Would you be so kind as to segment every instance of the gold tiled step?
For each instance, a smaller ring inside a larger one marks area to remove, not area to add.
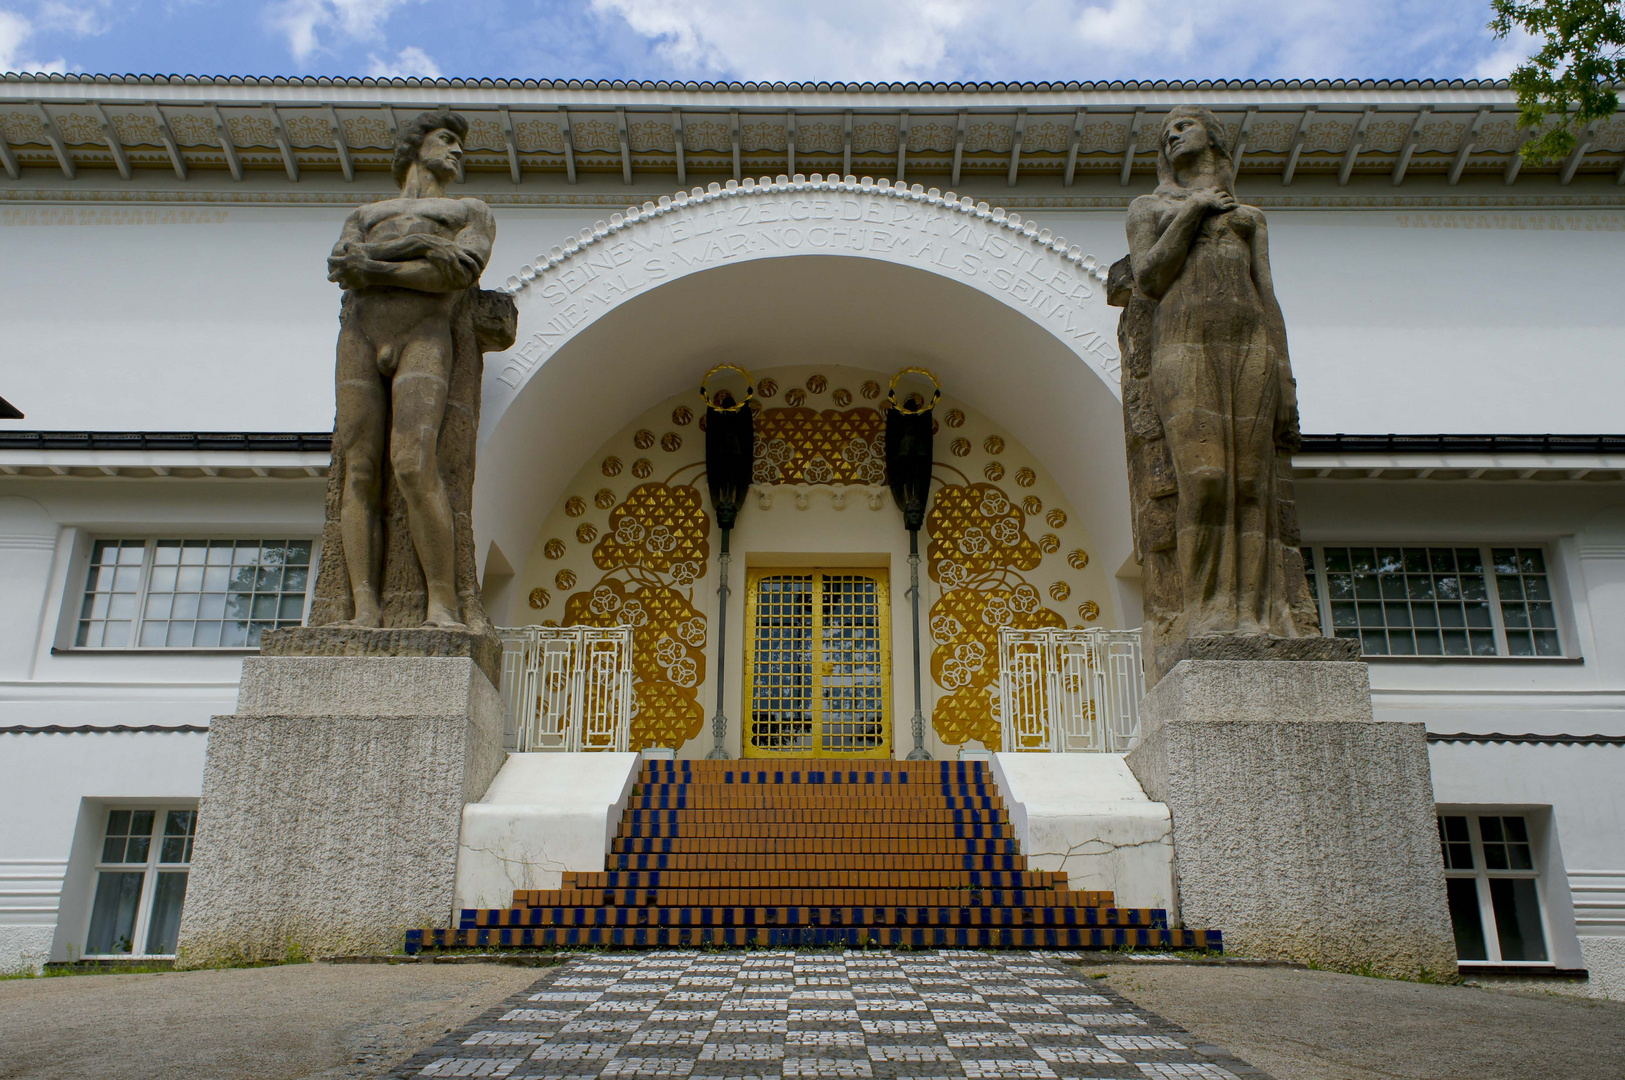
[[[662,906],[623,907],[569,906],[463,910],[460,928],[564,926],[901,926],[1038,926],[1160,927],[1166,925],[1166,913],[1160,909],[1130,909],[1050,906],[1005,907],[987,906],[806,906],[760,906],[709,905],[672,907]]]
[[[857,888],[793,889],[744,888],[721,889],[671,888],[598,890],[571,888],[555,890],[517,890],[513,898],[513,908],[542,907],[648,906],[676,908],[714,906],[745,907],[807,907],[824,904],[851,907],[1025,907],[1048,906],[1115,910],[1114,895],[1108,891],[1077,891],[1062,889],[929,889]]]
[[[789,836],[826,834],[830,827],[848,830],[857,829],[870,836],[939,836],[996,837],[1009,835],[1010,826],[1001,811],[995,820],[955,821],[947,811],[933,816],[926,811],[876,812],[847,820],[833,820],[829,813],[796,814],[791,812],[761,811],[682,810],[678,811],[650,811],[644,813],[666,815],[657,819],[626,816],[618,826],[618,836]]]
[[[1064,888],[1068,879],[1065,872],[1035,871],[867,871],[813,870],[805,867],[747,873],[708,867],[700,870],[563,872],[561,887],[595,890],[655,888],[692,889],[970,889]]]
[[[608,857],[610,867],[623,870],[772,872],[777,871],[842,871],[899,873],[980,870],[1022,871],[1026,869],[1026,858],[1020,855],[947,854],[927,855],[888,852],[878,854],[862,853],[784,854],[731,852],[711,854],[613,854]]]
[[[546,927],[494,929],[415,929],[406,931],[405,947],[409,955],[428,949],[475,948],[481,949],[579,947],[634,948],[684,947],[769,948],[817,947],[943,949],[1073,949],[1162,948],[1222,951],[1222,937],[1218,931],[1118,928],[1021,927],[999,928],[940,927],[688,927]]]
[[[684,793],[631,795],[628,804],[631,809],[676,809],[828,811],[865,812],[880,810],[945,810],[1003,811],[1004,804],[1001,796],[960,796],[928,797],[909,795],[831,797],[796,794],[777,796],[747,791],[702,799]]]
[[[759,836],[651,838],[647,837],[617,838],[612,843],[611,854],[650,854],[659,853],[717,855],[726,854],[831,855],[863,853],[923,856],[932,855],[1014,855],[1018,853],[1016,841],[1009,839],[987,839],[856,836],[803,836],[778,838]]]

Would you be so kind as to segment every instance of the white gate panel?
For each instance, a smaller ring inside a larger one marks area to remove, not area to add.
[[[497,630],[503,642],[503,691],[508,705],[508,739],[522,752],[555,751],[627,751],[631,708],[632,628],[557,627],[531,627]]]
[[[1086,752],[1126,752],[1139,730],[1138,709],[1144,690],[1139,631],[1042,629],[1038,630],[999,629],[1000,713],[1003,750],[1011,751]]]

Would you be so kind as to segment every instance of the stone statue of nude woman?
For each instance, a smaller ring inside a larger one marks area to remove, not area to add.
[[[490,209],[479,199],[446,197],[446,186],[457,177],[468,122],[450,112],[431,112],[402,126],[392,167],[401,197],[364,205],[350,215],[328,261],[330,279],[345,288],[337,353],[337,415],[335,436],[346,466],[338,516],[353,599],[352,627],[380,627],[384,521],[381,501],[386,460],[405,501],[409,533],[424,575],[428,598],[424,625],[457,629],[464,626],[457,590],[453,512],[437,459],[454,359],[453,310],[479,279],[492,251],[496,228]]]
[[[1265,216],[1235,199],[1233,167],[1218,120],[1205,108],[1184,106],[1170,111],[1162,127],[1157,154],[1158,187],[1131,203],[1127,223],[1133,291],[1152,303],[1148,333],[1142,335],[1143,391],[1160,424],[1178,502],[1169,520],[1178,593],[1165,598],[1178,608],[1179,639],[1217,636],[1288,638],[1318,634],[1318,621],[1306,599],[1301,558],[1296,549],[1295,524],[1287,462],[1299,439],[1295,386],[1289,363],[1284,321],[1273,290]]]

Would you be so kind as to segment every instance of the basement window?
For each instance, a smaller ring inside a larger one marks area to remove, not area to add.
[[[96,877],[96,887],[85,947],[85,958],[174,956],[189,873],[197,816],[195,808],[148,807],[138,808],[117,807],[108,810]]]
[[[1439,815],[1438,826],[1446,876],[1448,904],[1461,964],[1550,964],[1535,849],[1526,817],[1517,814]]]

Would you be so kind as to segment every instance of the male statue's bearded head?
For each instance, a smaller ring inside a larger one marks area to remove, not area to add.
[[[394,151],[392,174],[398,186],[404,187],[414,165],[422,168],[442,184],[448,184],[456,178],[463,153],[462,143],[468,133],[468,122],[462,116],[446,111],[423,113],[400,129]]]

